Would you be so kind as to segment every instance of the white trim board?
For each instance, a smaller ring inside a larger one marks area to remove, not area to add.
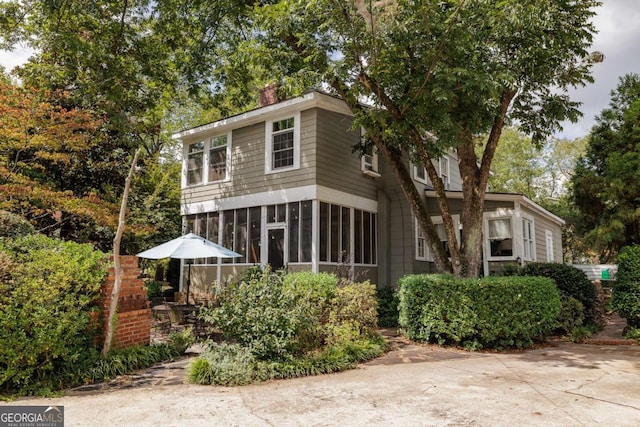
[[[269,191],[243,196],[238,196],[202,202],[181,204],[181,215],[186,215],[257,206],[261,206],[285,203],[308,200],[319,200],[325,202],[332,203],[376,213],[378,209],[378,204],[377,200],[370,199],[318,185],[311,185],[295,188]]]

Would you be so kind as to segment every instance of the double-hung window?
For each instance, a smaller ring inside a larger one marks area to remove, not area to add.
[[[450,166],[449,157],[446,155],[439,159],[439,175],[443,183],[445,190],[450,190]]]
[[[361,159],[361,169],[364,174],[374,177],[380,177],[378,165],[378,155],[375,148],[372,143],[367,143],[365,130],[361,127],[361,145],[363,148],[363,153]]]
[[[296,112],[295,116],[273,121],[266,122],[266,173],[272,173],[286,170],[299,168],[300,146],[299,128],[300,124],[300,114]]]
[[[204,140],[199,142],[193,143],[188,146],[187,163],[187,185],[192,185],[201,184],[203,180],[203,166],[204,144]]]
[[[427,256],[427,252],[426,239],[424,233],[420,224],[417,218],[415,219],[416,235],[416,257],[415,255],[416,260],[426,261],[428,260]]]
[[[210,182],[229,180],[229,151],[228,136],[225,135],[215,137],[210,140],[209,153],[209,162],[208,181]]]
[[[522,221],[523,245],[523,260],[535,260],[534,225],[533,220],[527,218],[523,218]]]
[[[490,251],[490,257],[513,257],[513,235],[512,231],[511,218],[496,218],[488,220],[488,236]]]

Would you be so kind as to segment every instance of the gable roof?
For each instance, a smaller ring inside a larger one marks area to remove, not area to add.
[[[171,136],[175,139],[181,139],[187,137],[196,136],[203,133],[227,131],[240,127],[248,126],[257,123],[263,122],[282,115],[312,108],[322,108],[326,110],[337,112],[348,115],[352,115],[351,111],[344,101],[331,95],[316,90],[312,90],[300,96],[251,110],[213,122],[178,132]]]

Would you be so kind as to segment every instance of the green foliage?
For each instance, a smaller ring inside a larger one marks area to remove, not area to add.
[[[323,351],[287,360],[259,360],[252,353],[249,348],[236,344],[221,344],[211,343],[202,355],[187,368],[187,378],[189,382],[200,384],[211,384],[227,386],[243,385],[275,379],[283,379],[337,372],[352,368],[359,362],[370,360],[381,355],[387,348],[386,344],[380,336],[337,346],[327,347]]]
[[[618,312],[620,316],[626,319],[629,326],[636,328],[640,328],[640,245],[622,247],[618,257],[618,270],[617,279],[613,285],[611,307]]]
[[[83,369],[77,369],[76,382],[80,379],[86,383],[109,380],[119,375],[129,374],[137,370],[146,368],[160,362],[170,360],[183,355],[187,349],[193,342],[193,336],[185,331],[184,333],[172,333],[167,342],[156,344],[149,346],[136,346],[121,350],[112,351],[104,358],[98,355],[98,359]]]
[[[527,276],[540,276],[552,279],[562,294],[567,297],[572,297],[579,301],[584,307],[584,318],[585,322],[594,322],[594,312],[596,301],[596,291],[595,287],[587,277],[584,272],[574,267],[565,264],[555,263],[530,263],[523,267],[521,274]]]
[[[20,216],[9,212],[0,210],[0,237],[6,237],[13,238],[35,233],[34,227],[27,220]]]
[[[389,286],[385,286],[385,287],[377,289],[377,296],[379,316],[378,317],[378,325],[382,327],[394,327],[398,326],[398,309],[399,299],[397,290]]]
[[[492,277],[480,279],[457,279],[452,276],[442,275],[411,275],[400,278],[399,285],[399,323],[404,332],[411,340],[460,345],[470,349],[488,348],[523,347],[532,345],[533,341],[544,337],[554,330],[561,304],[558,291],[551,280],[538,277]]]
[[[332,372],[349,368],[357,362],[379,356],[386,348],[380,336],[376,333],[377,313],[375,286],[369,283],[341,283],[333,274],[304,272],[286,275],[272,274],[268,268],[264,271],[255,269],[245,276],[245,280],[231,286],[229,290],[220,296],[220,307],[204,312],[203,317],[222,329],[226,337],[232,341],[232,345],[210,345],[204,355],[190,367],[188,376],[192,382],[231,385],[245,384],[275,378],[286,378]]]
[[[640,123],[640,74],[627,74],[621,78],[616,90],[612,92],[609,107],[603,110],[596,120],[596,124],[590,132],[588,150],[578,163],[572,180],[574,200],[580,214],[577,223],[579,230],[598,253],[602,262],[614,261],[619,250],[625,245],[640,244],[640,134],[637,130]]]
[[[268,269],[259,277],[233,284],[220,295],[220,307],[203,314],[204,318],[222,329],[226,337],[251,348],[252,353],[259,359],[270,359],[287,358],[293,355],[298,355],[307,350],[309,346],[317,345],[315,341],[318,320],[324,308],[323,304],[330,296],[323,293],[327,290],[320,287],[314,289],[306,279],[306,273],[302,273],[300,281],[289,279],[285,282],[280,275],[274,274]],[[324,278],[331,276],[325,274],[318,276]],[[338,281],[334,276],[334,289]]]
[[[163,295],[162,286],[162,282],[154,281],[147,281],[144,286],[145,286],[146,292],[148,298],[160,297]]]
[[[94,335],[91,329],[91,312],[100,287],[105,277],[108,264],[106,255],[93,249],[92,245],[83,245],[51,239],[41,235],[30,235],[13,239],[0,240],[0,252],[13,263],[11,271],[3,273],[3,279],[0,283],[0,349],[0,391],[31,390],[35,385],[56,388],[55,379],[75,365],[81,365],[90,357]]]
[[[561,310],[558,317],[558,332],[571,334],[577,328],[583,327],[584,323],[584,306],[580,301],[570,296],[568,297],[563,295],[561,298]]]

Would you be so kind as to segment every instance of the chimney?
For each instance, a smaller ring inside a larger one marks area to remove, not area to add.
[[[259,107],[262,107],[274,104],[278,102],[278,98],[277,93],[278,85],[275,83],[271,83],[259,91]]]

